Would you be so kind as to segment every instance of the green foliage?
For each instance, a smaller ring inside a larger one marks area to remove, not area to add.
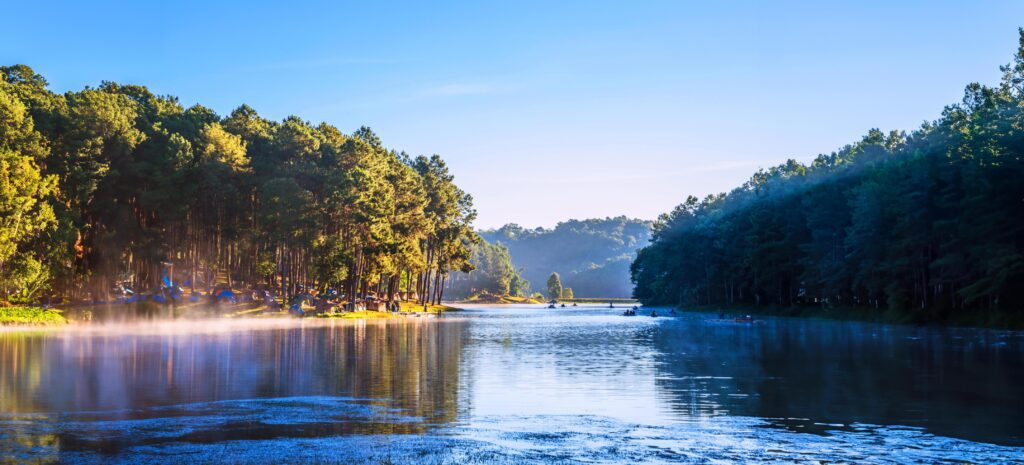
[[[37,307],[0,307],[0,325],[62,325],[67,323],[66,319],[60,312],[56,310]]]
[[[263,118],[245,104],[224,118],[200,104],[185,110],[174,97],[153,95],[146,87],[105,82],[98,87],[60,95],[49,91],[45,80],[25,65],[0,67],[0,300],[31,300],[43,289],[72,298],[106,299],[117,282],[141,291],[157,288],[165,263],[173,264],[173,280],[196,287],[272,285],[288,296],[302,289],[338,289],[349,298],[370,293],[396,295],[402,282],[408,292],[438,303],[450,272],[471,270],[470,249],[477,239],[470,226],[475,216],[471,197],[459,189],[440,156],[412,158],[384,148],[380,138],[364,126],[350,136],[327,124],[313,125],[293,115],[277,123]]]
[[[56,191],[57,177],[43,173],[38,161],[46,154],[43,138],[35,129],[27,107],[17,96],[12,86],[5,82],[0,82],[0,300],[25,300],[32,297],[45,280],[45,273],[32,250],[34,241],[57,226],[55,214],[48,200]],[[28,85],[42,80],[25,68],[18,71],[33,76]]]
[[[573,290],[572,288],[567,287],[562,289],[561,298],[571,300],[575,299],[574,295]]]
[[[481,240],[478,244],[471,244],[471,257],[470,262],[474,269],[467,273],[457,273],[453,275],[448,292],[453,298],[463,298],[473,295],[484,293],[499,296],[523,296],[528,290],[529,283],[523,281],[518,272],[513,266],[507,249],[500,243],[493,244]]]
[[[636,297],[648,304],[813,306],[887,309],[912,314],[916,320],[951,320],[955,314],[978,310],[1019,311],[1024,305],[1024,169],[1024,45],[997,88],[970,84],[961,103],[947,107],[940,119],[909,134],[871,130],[863,139],[805,165],[792,161],[754,174],[746,184],[726,194],[713,195],[701,200],[691,197],[655,223],[652,244],[640,251],[631,268]]]
[[[20,254],[5,263],[0,272],[0,287],[4,296],[9,302],[23,304],[31,302],[38,292],[45,287],[51,276],[48,269],[38,260],[26,254]]]
[[[629,279],[629,266],[637,251],[649,241],[651,222],[623,217],[601,219],[572,220],[560,223],[553,229],[538,228],[530,230],[514,224],[505,225],[499,229],[479,232],[481,236],[489,242],[501,242],[507,246],[515,266],[520,267],[523,280],[543,284],[552,270],[558,272],[567,285],[571,285],[579,297],[628,297],[632,289]]]
[[[509,295],[520,297],[526,297],[530,295],[531,283],[522,277],[523,269],[521,268],[515,271],[510,281],[509,288]]]
[[[562,297],[563,287],[561,282],[560,277],[557,272],[553,272],[548,278],[546,283],[546,287],[549,299],[559,299]]]

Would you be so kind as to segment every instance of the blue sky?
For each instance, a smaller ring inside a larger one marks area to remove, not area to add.
[[[237,2],[119,2],[19,2],[3,7],[7,15],[0,30],[0,64],[26,63],[47,77],[55,91],[75,90],[107,80],[148,85],[156,93],[177,95],[185,105],[201,103],[225,114],[245,102],[273,120],[293,114],[314,122],[326,121],[348,132],[364,124],[373,128],[389,146],[415,154],[439,153],[448,161],[459,185],[475,196],[481,228],[516,222],[525,226],[551,226],[562,219],[624,215],[651,219],[692,195],[726,191],[746,180],[753,171],[794,157],[802,162],[856,140],[870,128],[911,129],[939,115],[944,105],[958,101],[968,82],[996,83],[1017,44],[1017,26],[1024,26],[1024,1],[929,2],[602,2],[423,2],[293,3]]]

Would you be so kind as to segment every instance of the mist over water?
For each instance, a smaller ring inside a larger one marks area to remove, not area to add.
[[[375,321],[258,318],[117,323],[52,331],[0,333],[0,455],[14,461],[89,463],[277,463],[310,460],[329,463],[549,463],[553,462],[632,463],[755,461],[788,463],[813,460],[866,463],[933,463],[944,460],[1010,464],[1024,458],[1024,402],[1019,395],[1024,376],[1024,333],[969,329],[939,329],[778,318],[754,325],[712,324],[704,314],[687,314],[677,318],[621,317],[617,310],[590,308],[549,310],[532,307],[475,308],[452,316]]]

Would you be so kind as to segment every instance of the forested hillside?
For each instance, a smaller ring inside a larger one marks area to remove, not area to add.
[[[25,66],[0,67],[0,301],[29,301],[45,295],[106,300],[116,285],[146,291],[167,284],[206,288],[215,284],[274,287],[287,296],[310,289],[333,287],[349,295],[373,291],[391,296],[398,290],[414,292],[424,299],[440,301],[444,281],[451,270],[469,271],[469,247],[477,240],[470,224],[475,216],[471,197],[458,188],[441,157],[412,157],[386,149],[376,135],[365,127],[349,135],[326,123],[314,125],[294,116],[270,122],[245,104],[223,117],[200,105],[184,108],[175,97],[155,95],[144,87],[106,82],[96,88],[62,94],[51,93],[44,78]]]
[[[471,257],[470,262],[474,269],[466,273],[459,272],[452,274],[445,292],[445,296],[454,299],[462,299],[483,294],[501,297],[506,296],[526,297],[530,290],[530,283],[522,278],[519,271],[514,267],[507,248],[499,243],[493,244],[481,239],[480,243],[471,244]]]
[[[733,191],[700,199],[691,197],[654,223],[653,243],[641,251],[632,266],[635,296],[650,304],[720,304],[794,306],[846,306],[896,310],[916,316],[921,320],[942,320],[966,312],[1021,311],[1024,306],[1024,29],[1019,50],[998,86],[968,85],[961,103],[946,107],[940,118],[910,133],[871,131],[861,140],[806,165],[793,161],[754,174],[748,182]]]
[[[532,283],[534,292],[540,290],[552,272],[556,272],[560,275],[564,288],[571,288],[576,298],[595,297],[629,297],[632,289],[629,279],[629,266],[638,249],[646,245],[650,236],[650,222],[623,217],[581,220],[571,220],[560,223],[553,229],[538,228],[530,230],[514,224],[507,225],[495,230],[481,231],[480,235],[489,242],[502,244],[507,247],[514,267],[522,270],[522,278]]]

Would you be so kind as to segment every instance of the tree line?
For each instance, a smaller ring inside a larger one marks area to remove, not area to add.
[[[1024,29],[1020,30],[1020,47],[1011,64],[1001,67],[1004,76],[998,86],[968,85],[962,102],[946,107],[940,118],[910,133],[872,130],[859,141],[830,154],[820,155],[807,165],[794,161],[756,172],[746,183],[730,192],[699,198],[691,197],[655,222],[651,243],[640,251],[631,268],[635,296],[647,304],[718,305],[722,304],[792,306],[807,305],[887,308],[935,321],[969,311],[1020,311],[1024,302]]]
[[[638,250],[649,241],[651,230],[651,221],[621,217],[563,221],[551,229],[543,228],[528,229],[516,224],[508,224],[497,229],[480,231],[480,236],[493,243],[500,242],[507,247],[514,266],[521,269],[522,278],[529,282],[544,286],[552,272],[559,274],[565,285],[572,289],[576,297],[615,298],[629,297],[632,290],[629,267]]]
[[[492,243],[483,240],[471,245],[471,255],[470,262],[474,269],[466,273],[453,273],[445,293],[454,299],[462,299],[485,294],[496,296],[504,296],[527,297],[530,291],[530,283],[521,277],[521,269],[516,269],[509,254],[509,250],[500,242]]]
[[[29,301],[48,294],[74,299],[107,299],[117,285],[139,290],[157,288],[165,274],[186,287],[247,286],[277,289],[285,296],[331,287],[348,296],[373,293],[393,299],[399,291],[417,295],[421,301],[440,302],[447,277],[454,271],[471,271],[470,250],[478,238],[470,225],[476,216],[471,197],[456,186],[444,161],[438,155],[414,157],[388,149],[366,126],[349,135],[326,123],[314,125],[295,116],[272,122],[244,104],[224,117],[199,104],[185,109],[174,96],[155,95],[143,86],[103,82],[99,87],[61,94],[50,91],[44,78],[25,65],[0,67],[0,301]]]

